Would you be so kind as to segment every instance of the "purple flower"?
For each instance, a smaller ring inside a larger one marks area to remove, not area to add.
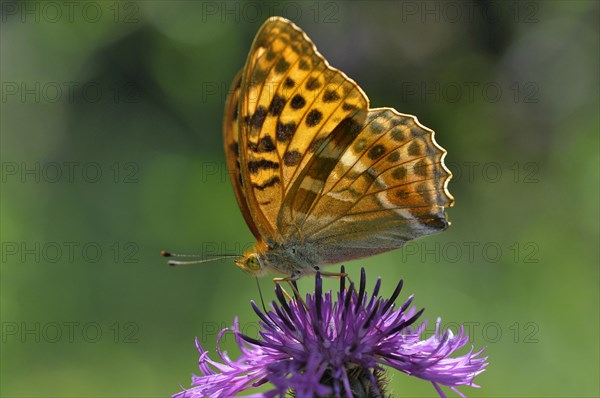
[[[255,339],[240,333],[237,317],[232,328],[241,351],[239,358],[232,360],[217,348],[222,363],[210,359],[207,352],[196,342],[200,355],[199,366],[203,376],[193,376],[191,389],[175,394],[172,398],[204,397],[229,398],[240,392],[269,382],[274,388],[255,397],[283,397],[291,391],[298,397],[374,397],[384,395],[384,366],[396,369],[408,374],[431,382],[441,397],[446,397],[440,386],[445,386],[462,396],[456,387],[465,385],[477,387],[472,380],[485,370],[487,358],[472,349],[465,355],[449,356],[467,344],[468,338],[462,327],[456,336],[449,330],[441,332],[439,318],[434,335],[421,340],[426,321],[416,328],[412,326],[424,310],[411,307],[413,295],[398,309],[394,304],[402,288],[403,281],[399,282],[390,299],[378,297],[381,281],[379,277],[371,295],[365,291],[366,275],[362,268],[358,291],[352,282],[346,291],[344,276],[340,281],[340,289],[335,301],[331,291],[323,295],[321,275],[317,274],[315,293],[307,295],[304,302],[297,296],[292,300],[287,300],[280,285],[275,286],[279,303],[273,302],[270,311],[263,313],[253,301],[252,307],[261,320],[259,338]],[[224,329],[219,336],[219,343],[222,336],[228,329]]]

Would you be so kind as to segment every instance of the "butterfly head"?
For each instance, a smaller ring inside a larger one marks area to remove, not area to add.
[[[250,249],[240,258],[235,260],[236,266],[253,276],[259,276],[265,273],[266,271],[263,253],[263,247],[267,247],[264,243],[260,242]]]
[[[263,273],[263,267],[261,259],[257,253],[247,253],[241,258],[236,260],[235,263],[239,268],[252,275],[255,276],[259,275]]]

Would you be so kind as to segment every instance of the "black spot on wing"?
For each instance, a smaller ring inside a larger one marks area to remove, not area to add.
[[[301,59],[299,63],[299,67],[300,69],[305,71],[310,69],[311,67],[308,60],[307,62],[305,59]]]
[[[289,88],[293,88],[295,85],[295,81],[289,77],[287,77],[284,82],[284,87]]]
[[[392,177],[397,180],[401,180],[405,178],[407,174],[405,167],[401,166],[398,167],[392,171]]]
[[[427,176],[427,163],[422,159],[413,165],[413,170],[416,175],[423,176]]]
[[[276,94],[273,98],[269,107],[269,114],[273,116],[279,116],[285,106],[286,102],[285,98],[281,96]]]
[[[399,118],[394,115],[387,120],[392,128],[398,125],[403,124],[403,119],[401,118]]]
[[[304,107],[306,103],[304,97],[299,94],[296,94],[292,99],[290,104],[293,109],[300,109]]]
[[[408,148],[408,154],[412,156],[420,156],[421,154],[421,148],[418,141],[414,140],[415,141],[412,141]]]
[[[392,139],[397,142],[403,142],[405,138],[405,136],[401,128],[394,128],[393,130],[392,128],[391,135],[390,133]]]
[[[300,152],[296,150],[290,150],[292,151],[287,151],[284,155],[284,164],[287,166],[295,166],[299,164],[301,159],[302,159],[302,156]]]
[[[275,151],[276,147],[272,140],[270,136],[267,135],[260,139],[258,147],[260,153],[261,152],[270,152]]]
[[[269,187],[271,187],[275,185],[280,183],[280,178],[276,176],[275,176],[268,180],[264,183],[260,185],[255,183],[252,184],[255,189],[262,191]]]
[[[306,123],[309,127],[313,127],[317,125],[321,122],[323,116],[321,112],[317,109],[312,109],[308,114],[306,118]]]
[[[342,106],[342,108],[344,111],[348,111],[355,110],[357,107],[355,105],[345,102],[344,103]]]
[[[288,142],[294,134],[297,125],[293,122],[287,123],[283,123],[278,121],[276,129],[276,137],[277,141],[282,142]]]
[[[248,162],[248,170],[253,174],[257,173],[261,170],[270,170],[279,169],[279,163],[263,159],[260,159],[260,160]]]
[[[259,106],[256,110],[254,114],[251,119],[252,126],[258,129],[260,129],[262,126],[264,122],[267,112],[266,108],[262,106]]]
[[[321,83],[318,77],[310,77],[307,81],[305,85],[306,89],[310,91],[313,91],[321,87]]]
[[[369,127],[370,127],[371,132],[374,134],[381,134],[385,129],[384,125],[378,122],[372,122]]]
[[[248,148],[253,152],[258,153],[271,152],[275,151],[276,147],[272,140],[270,136],[267,135],[260,139],[261,140],[257,143],[259,144],[250,142],[248,144]]]
[[[284,58],[280,58],[275,67],[275,72],[279,74],[286,72],[289,69],[290,65]]]
[[[375,160],[381,157],[385,152],[385,148],[383,145],[379,144],[374,146],[368,151],[368,156],[371,160]]]
[[[334,102],[339,100],[341,98],[335,90],[326,90],[323,96],[323,101],[326,103]]]

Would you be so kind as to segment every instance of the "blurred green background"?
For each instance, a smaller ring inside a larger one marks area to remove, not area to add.
[[[241,252],[253,243],[235,200],[225,168],[221,139],[221,118],[227,86],[244,61],[257,28],[271,14],[290,18],[306,31],[330,63],[356,80],[370,97],[372,106],[389,106],[418,116],[422,123],[435,130],[438,141],[448,151],[447,162],[456,176],[449,186],[457,205],[448,211],[452,226],[447,232],[411,243],[404,249],[346,265],[356,279],[361,266],[367,267],[370,289],[377,275],[383,277],[383,295],[390,295],[398,279],[405,278],[404,298],[414,292],[416,305],[426,307],[425,318],[456,330],[457,323],[467,324],[475,347],[487,346],[489,369],[476,380],[482,389],[462,388],[467,395],[484,397],[599,396],[599,94],[598,1],[457,2],[193,2],[189,1],[95,2],[1,2],[1,150],[2,172],[1,217],[1,396],[6,397],[165,397],[190,384],[190,374],[198,371],[194,336],[213,353],[217,332],[239,316],[245,333],[256,336],[256,319],[248,303],[259,298],[255,282],[228,261],[170,269],[159,255],[160,249],[205,254]],[[400,397],[437,395],[430,384],[392,371],[390,391]],[[272,283],[267,276],[260,281],[266,299],[273,298]],[[230,335],[223,344],[234,358],[238,353]],[[300,284],[305,292],[313,287],[309,277]]]

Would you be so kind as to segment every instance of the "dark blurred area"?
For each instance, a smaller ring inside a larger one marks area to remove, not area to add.
[[[193,267],[169,268],[158,254],[163,249],[207,255],[241,253],[254,242],[237,206],[225,167],[221,127],[224,102],[232,78],[243,65],[257,28],[272,14],[289,18],[305,30],[329,62],[355,80],[369,96],[372,107],[389,106],[418,117],[448,152],[446,163],[455,175],[449,186],[457,205],[447,211],[453,226],[446,232],[411,243],[401,250],[347,264],[352,276],[364,265],[371,281],[383,278],[382,294],[390,294],[400,277],[405,280],[405,296],[414,293],[432,327],[439,315],[447,327],[466,324],[475,348],[486,346],[491,366],[477,381],[482,389],[462,389],[467,395],[487,397],[599,396],[599,117],[599,3],[595,1],[512,1],[194,2],[177,0],[126,2],[0,2],[0,34],[2,195],[1,200],[1,395],[8,397],[152,397],[169,395],[190,384],[189,373],[198,373],[194,336],[213,353],[218,331],[238,317],[247,334],[256,336],[258,326],[248,301],[260,299],[256,283],[226,260]],[[390,390],[399,396],[433,396],[430,384],[392,373]],[[266,299],[273,298],[270,276],[259,280]],[[232,357],[238,355],[231,335],[223,342]],[[299,284],[306,291],[313,287],[308,278]]]

